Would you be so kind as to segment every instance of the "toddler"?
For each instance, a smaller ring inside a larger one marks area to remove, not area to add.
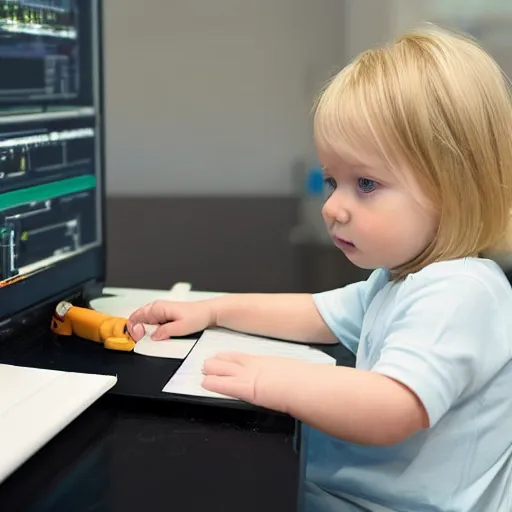
[[[367,280],[319,294],[235,294],[194,303],[156,301],[135,312],[129,319],[129,330],[137,341],[144,333],[143,323],[160,324],[153,336],[156,341],[217,326],[248,333],[308,343],[342,343],[356,355],[356,368],[330,367],[282,358],[221,353],[205,362],[203,387],[264,407],[287,413],[300,420],[310,430],[304,502],[306,512],[384,511],[417,512],[508,512],[512,511],[512,289],[499,265],[484,255],[505,250],[512,199],[512,106],[507,83],[497,64],[476,42],[465,36],[431,27],[406,34],[391,44],[364,52],[329,82],[314,108],[314,135],[328,193],[322,213],[334,244],[356,265],[373,271]]]

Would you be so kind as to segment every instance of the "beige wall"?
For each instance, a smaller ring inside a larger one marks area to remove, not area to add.
[[[348,60],[368,48],[386,42],[398,34],[413,27],[420,22],[425,20],[425,0],[346,0],[346,37],[345,54]]]
[[[480,42],[493,56],[508,76],[512,78],[512,3],[508,0],[438,0],[428,4],[428,15],[432,20],[451,27],[468,32],[476,37]]]
[[[313,162],[315,157],[312,141],[310,112],[315,95],[324,80],[360,51],[386,40],[397,32],[414,24],[421,18],[422,0],[146,0],[106,0],[105,5],[107,152],[107,193],[117,196],[138,195],[288,195],[294,191],[292,168],[297,161]]]
[[[310,131],[310,111],[315,94],[323,80],[344,63],[344,2],[340,0],[243,0],[106,0],[105,7],[107,149],[107,190],[110,195],[262,195],[288,194],[293,190],[292,167],[297,160],[313,160],[314,154]]]

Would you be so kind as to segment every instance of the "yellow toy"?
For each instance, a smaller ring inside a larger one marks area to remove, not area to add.
[[[113,316],[95,311],[91,309],[74,306],[70,302],[62,301],[56,307],[51,323],[51,330],[58,335],[64,335],[68,336],[73,335],[103,344],[106,349],[122,351],[132,351],[136,343],[131,337],[127,329],[127,319]]]

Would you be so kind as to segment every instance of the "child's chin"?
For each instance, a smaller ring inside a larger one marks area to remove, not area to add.
[[[374,269],[385,267],[385,265],[375,261],[368,261],[359,255],[353,254],[344,254],[350,262],[359,268],[366,270],[376,270]]]

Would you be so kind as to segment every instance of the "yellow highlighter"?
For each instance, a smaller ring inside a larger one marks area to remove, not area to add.
[[[135,341],[131,337],[127,329],[127,319],[113,316],[90,309],[81,307],[74,306],[70,303],[66,301],[62,301],[57,305],[51,321],[51,329],[55,334],[69,336],[73,335],[99,343],[102,343],[106,349],[121,351],[132,351],[135,345]]]

